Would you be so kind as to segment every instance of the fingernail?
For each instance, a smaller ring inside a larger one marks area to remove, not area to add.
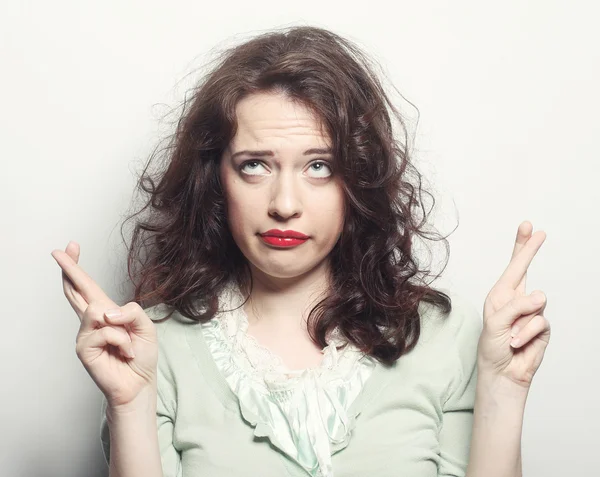
[[[511,333],[511,337],[515,337],[518,333],[520,330],[521,329],[517,326],[514,326],[512,329]]]
[[[511,341],[510,345],[514,347],[518,347],[521,343],[521,339],[519,338],[515,338],[515,339]]]
[[[133,350],[133,348],[129,348],[128,355],[131,358],[135,358],[135,354]]]
[[[121,316],[121,312],[120,309],[109,309],[105,311],[105,315],[109,318],[116,318]]]

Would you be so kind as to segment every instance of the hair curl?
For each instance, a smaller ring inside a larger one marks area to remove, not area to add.
[[[194,322],[207,322],[218,310],[218,294],[232,278],[241,286],[248,279],[249,265],[233,239],[227,223],[225,202],[219,179],[219,162],[223,152],[236,132],[235,106],[243,97],[258,92],[280,91],[314,111],[326,127],[332,142],[335,172],[341,176],[346,199],[345,221],[341,237],[331,252],[332,282],[331,292],[310,311],[309,330],[312,340],[321,347],[327,346],[326,337],[337,325],[348,340],[384,364],[391,364],[417,344],[421,328],[418,304],[423,301],[439,306],[445,315],[451,311],[451,297],[416,279],[430,271],[419,269],[412,241],[417,236],[428,238],[425,226],[427,217],[422,200],[422,176],[410,161],[407,130],[404,120],[387,96],[367,57],[355,44],[327,30],[306,25],[264,33],[242,44],[225,50],[219,57],[216,65],[192,90],[192,98],[183,100],[183,111],[166,147],[154,150],[137,184],[149,197],[143,208],[125,220],[130,220],[148,209],[147,218],[136,221],[128,251],[128,274],[135,286],[133,300],[145,307],[162,302]],[[164,170],[148,173],[149,165],[161,152]],[[390,113],[399,121],[402,140],[395,138]],[[418,221],[418,211],[423,210],[423,219]],[[446,237],[441,237],[448,251]]]

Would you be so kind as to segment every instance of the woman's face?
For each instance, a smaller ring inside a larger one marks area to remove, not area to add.
[[[248,261],[254,275],[262,273],[271,278],[293,278],[320,274],[329,270],[327,256],[336,243],[342,231],[344,216],[344,197],[340,180],[332,174],[333,155],[329,152],[330,140],[326,133],[319,128],[318,122],[306,107],[293,102],[281,93],[261,93],[248,96],[238,102],[236,109],[238,128],[235,136],[224,153],[220,165],[220,174],[228,209],[228,221],[234,240]],[[295,241],[285,237],[281,238],[264,235],[271,230],[298,232],[309,238]]]

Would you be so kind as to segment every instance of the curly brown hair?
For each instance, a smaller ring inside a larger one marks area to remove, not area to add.
[[[129,220],[147,211],[147,216],[136,221],[128,251],[128,274],[135,286],[133,300],[144,307],[162,303],[175,310],[194,322],[206,322],[218,312],[218,295],[231,279],[251,290],[251,278],[247,261],[234,241],[227,223],[226,206],[219,178],[219,164],[222,154],[237,130],[235,106],[242,98],[257,92],[281,92],[312,110],[323,122],[331,138],[335,172],[342,178],[346,207],[342,235],[330,254],[332,277],[331,292],[311,310],[308,323],[311,339],[321,347],[325,347],[328,334],[337,326],[347,340],[382,363],[391,364],[417,344],[421,329],[418,303],[423,301],[439,306],[446,315],[452,310],[450,296],[427,285],[423,279],[430,271],[420,269],[413,245],[414,237],[430,238],[436,236],[425,231],[427,215],[422,200],[422,177],[410,160],[406,122],[391,102],[366,55],[354,44],[331,31],[309,26],[298,26],[261,34],[242,44],[226,49],[211,70],[192,91],[192,97],[183,101],[183,110],[166,147],[154,150],[137,184],[149,197],[143,208],[125,220]],[[163,158],[163,168],[153,173],[148,172],[150,163],[158,156]],[[400,138],[395,137],[392,116],[399,121]],[[447,238],[440,237],[449,251]]]

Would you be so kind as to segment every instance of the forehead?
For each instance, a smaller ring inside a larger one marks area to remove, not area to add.
[[[278,142],[284,144],[292,142],[324,147],[329,147],[331,144],[329,136],[320,119],[306,106],[292,100],[283,93],[268,92],[249,95],[238,102],[236,108],[237,132],[231,143],[231,149],[250,147],[262,142]]]

